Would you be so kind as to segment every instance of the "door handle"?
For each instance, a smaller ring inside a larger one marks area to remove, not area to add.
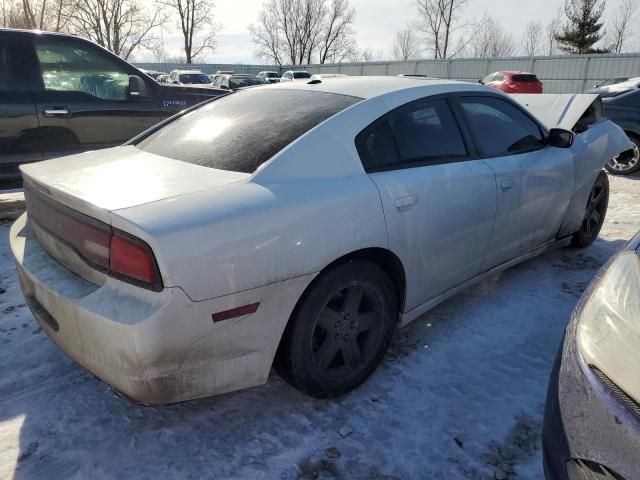
[[[400,211],[404,211],[416,205],[418,201],[417,195],[409,195],[405,196],[396,199],[395,204],[396,208]]]
[[[503,191],[506,191],[512,188],[514,183],[512,179],[506,179],[501,182],[501,187]]]
[[[45,107],[43,113],[45,117],[65,117],[69,116],[70,112],[68,108],[69,107]]]

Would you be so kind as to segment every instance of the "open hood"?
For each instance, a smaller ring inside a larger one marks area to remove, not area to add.
[[[511,97],[528,110],[548,128],[561,128],[567,130],[573,130],[575,126],[585,113],[600,97],[596,94],[515,94]]]

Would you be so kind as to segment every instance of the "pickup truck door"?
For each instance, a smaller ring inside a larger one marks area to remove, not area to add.
[[[0,189],[17,186],[20,177],[18,166],[22,163],[37,161],[44,159],[35,139],[38,123],[35,107],[27,84],[24,66],[20,58],[20,40],[9,37],[0,37]]]
[[[31,87],[39,120],[39,140],[45,159],[82,151],[119,145],[161,120],[162,116],[156,93],[157,84],[111,53],[85,40],[66,37],[55,38],[50,36],[41,36],[33,39],[24,57],[29,67]],[[131,75],[138,76],[143,83],[141,92],[132,91],[129,86]]]

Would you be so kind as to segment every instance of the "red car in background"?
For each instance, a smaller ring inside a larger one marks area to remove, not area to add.
[[[492,87],[507,93],[524,93],[539,94],[543,93],[543,83],[539,81],[535,74],[519,71],[500,71],[489,74],[478,83]]]

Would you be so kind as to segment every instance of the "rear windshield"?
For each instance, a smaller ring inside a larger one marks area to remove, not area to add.
[[[326,119],[361,100],[356,97],[304,90],[282,90],[265,88],[241,91],[218,98],[183,116],[138,142],[136,146],[144,151],[197,165],[236,172],[253,173],[259,166],[296,139]]]
[[[271,78],[279,78],[279,74],[275,72],[267,72],[266,75],[266,77]]]
[[[513,81],[518,82],[538,82],[536,75],[528,74],[517,74],[512,76]]]
[[[180,74],[179,78],[181,83],[186,84],[205,84],[210,83],[209,77],[203,74]]]
[[[311,78],[311,74],[307,72],[294,72],[293,75],[295,79],[300,79]]]

